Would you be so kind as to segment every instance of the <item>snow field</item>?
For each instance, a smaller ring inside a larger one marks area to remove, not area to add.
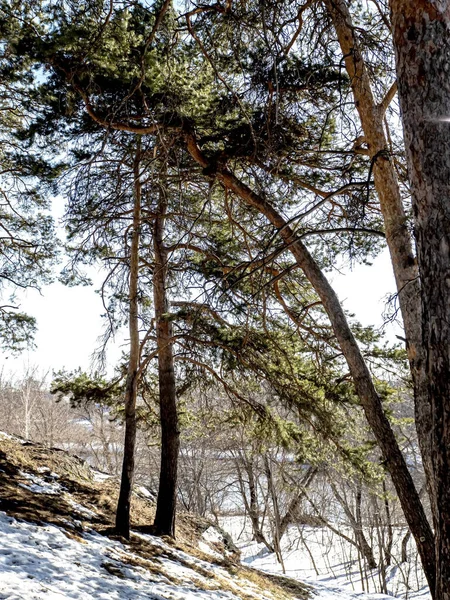
[[[398,598],[409,600],[432,600],[418,559],[412,563],[394,564],[387,569],[387,596],[376,592],[381,589],[379,571],[364,569],[358,559],[357,551],[327,529],[322,527],[303,526],[299,529],[291,526],[282,542],[286,576],[306,583],[314,587],[320,599],[327,600]],[[221,519],[220,526],[228,532],[241,552],[241,559],[244,564],[266,572],[282,574],[282,567],[278,562],[275,555],[268,552],[265,546],[252,541],[252,534],[249,520],[239,516],[232,516]],[[400,543],[405,531],[398,530],[395,543]]]

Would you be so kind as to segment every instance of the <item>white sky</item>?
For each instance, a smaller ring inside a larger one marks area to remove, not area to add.
[[[50,372],[65,368],[71,370],[80,367],[86,370],[90,368],[92,352],[98,347],[103,325],[101,315],[104,311],[99,295],[95,293],[95,287],[66,287],[58,282],[44,288],[41,294],[34,290],[27,290],[21,298],[21,309],[37,318],[38,330],[35,341],[37,346],[36,351],[26,351],[17,357],[0,352],[0,369],[19,375],[29,366],[38,366],[41,372]],[[388,252],[384,251],[370,266],[358,265],[340,275],[336,272],[331,278],[334,286],[345,308],[354,313],[357,319],[364,325],[374,325],[381,328],[387,296],[396,292]],[[389,323],[386,327],[386,337],[391,342],[398,342],[395,336],[401,334],[400,326]],[[108,362],[111,370],[122,353],[118,342],[108,353]]]
[[[104,321],[101,316],[105,312],[100,297],[96,292],[102,281],[102,276],[94,270],[84,269],[94,282],[93,286],[84,286],[68,287],[58,282],[44,287],[41,292],[31,289],[18,292],[16,305],[20,305],[20,310],[36,318],[38,330],[35,337],[36,350],[26,350],[18,356],[0,350],[0,370],[18,377],[30,368],[37,367],[41,374],[48,373],[48,380],[51,380],[52,372],[63,369],[72,370],[80,367],[84,370],[90,370],[93,352],[98,349],[101,343],[100,339],[103,331]],[[57,233],[62,240],[65,236],[63,227],[59,226],[64,212],[64,199],[60,196],[53,198],[52,214],[58,229]],[[111,346],[107,355],[108,371],[112,372],[121,355],[121,343],[123,343],[123,335],[115,346]]]
[[[371,325],[383,329],[387,340],[392,343],[398,343],[397,335],[403,336],[403,331],[398,321],[394,322],[386,322],[386,314],[391,315],[398,306],[387,302],[396,292],[396,287],[388,250],[386,248],[377,258],[373,260],[371,265],[356,265],[352,270],[345,268],[341,270],[341,274],[335,272],[329,278],[345,309],[355,314],[356,318],[365,326]]]

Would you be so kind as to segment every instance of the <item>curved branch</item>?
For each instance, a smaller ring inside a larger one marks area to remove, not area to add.
[[[385,96],[378,106],[383,118],[385,114],[390,105],[394,98],[397,93],[398,89],[397,81],[395,81],[391,86],[387,92]]]

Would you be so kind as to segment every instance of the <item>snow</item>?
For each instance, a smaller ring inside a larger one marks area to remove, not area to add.
[[[0,598],[11,600],[60,600],[67,598],[78,600],[89,598],[97,600],[158,600],[162,599],[181,600],[233,600],[238,598],[229,592],[200,590],[194,586],[192,572],[175,562],[167,570],[179,576],[182,583],[174,585],[167,576],[157,574],[142,567],[127,565],[122,559],[133,557],[123,544],[92,532],[84,534],[82,543],[69,538],[62,529],[52,525],[41,527],[30,523],[18,521],[0,512],[0,529],[2,540],[0,551]]]
[[[0,532],[2,543],[0,550],[0,600],[61,600],[65,599],[78,600],[92,599],[98,600],[237,600],[241,597],[239,592],[245,592],[246,596],[258,600],[270,599],[250,582],[245,583],[221,567],[197,558],[166,544],[163,540],[148,535],[134,534],[151,547],[161,550],[151,560],[136,556],[126,545],[91,531],[84,533],[82,538],[70,537],[66,531],[53,525],[40,526],[27,522],[19,521],[0,511]],[[315,584],[313,590],[313,600],[388,600],[388,596],[362,594],[340,590],[335,586]],[[146,563],[153,568],[146,569]]]
[[[296,527],[291,528],[283,539],[283,557],[286,576],[306,583],[314,588],[315,600],[369,600],[406,597],[410,600],[431,600],[424,576],[419,563],[395,564],[387,570],[387,587],[388,595],[377,593],[380,589],[379,575],[377,571],[366,571],[361,574],[356,553],[352,548],[345,548],[340,540],[326,528],[303,526],[300,534],[306,544],[301,541],[299,531]],[[243,517],[233,516],[221,519],[221,527],[228,532],[241,552],[241,560],[245,565],[271,573],[282,574],[282,568],[273,553],[269,553],[265,546],[252,541],[250,522]],[[398,531],[397,542],[404,536],[404,531]]]
[[[103,482],[113,477],[112,476],[112,475],[99,471],[92,469],[93,478],[94,482]]]
[[[19,484],[21,487],[38,494],[43,494],[56,495],[61,493],[64,488],[59,483],[55,482],[49,482],[33,474],[27,473],[21,471],[20,476],[24,479],[31,482],[28,484]]]
[[[135,492],[139,495],[150,500],[154,501],[156,500],[156,496],[153,492],[149,491],[146,487],[142,486],[136,486],[135,488]]]
[[[8,434],[4,432],[0,432],[0,437],[4,437],[3,438],[12,440],[21,444],[21,445],[25,445],[28,443],[27,440],[24,439],[14,435]]]
[[[183,551],[160,538],[133,532],[134,547],[104,536],[89,528],[97,514],[90,505],[80,504],[58,480],[59,476],[46,466],[40,466],[35,473],[19,471],[20,480],[18,485],[37,495],[61,496],[72,509],[61,527],[44,523],[40,525],[20,520],[0,511],[0,600],[242,600],[276,600],[270,589],[264,589],[235,569],[230,571],[223,566],[223,534],[214,526],[208,527],[198,542],[198,547],[203,553],[203,559]],[[376,577],[375,571],[361,578],[353,557],[342,555],[342,547],[333,540],[324,546],[325,531],[319,527],[304,527],[301,534],[308,542],[308,553],[298,541],[299,531],[288,531],[283,548],[286,575],[307,583],[311,591],[311,600],[389,600],[406,596],[402,587],[402,565],[395,565],[388,574],[389,595],[368,592]],[[230,533],[240,550],[242,563],[255,569],[280,574],[282,570],[274,555],[267,552],[262,545],[252,541],[248,523],[243,518],[234,516],[223,519],[222,528]],[[414,570],[417,590],[408,592],[408,600],[429,600],[430,596]],[[154,495],[145,488],[137,487],[135,492],[149,499]],[[110,478],[107,474],[96,472],[93,477],[100,482]],[[146,551],[141,555],[136,548],[140,545]]]
[[[84,517],[88,519],[91,519],[97,516],[97,515],[98,514],[91,510],[76,502],[66,494],[63,496],[67,503],[71,505],[77,513]]]
[[[239,590],[245,590],[247,597],[263,600],[271,598],[253,589],[253,584],[247,581],[247,589],[242,581],[221,567],[213,565],[167,545],[163,540],[147,535],[134,534],[152,547],[163,551],[160,555],[147,559],[137,556],[126,545],[91,531],[84,533],[82,538],[75,538],[62,529],[53,525],[40,526],[27,522],[19,521],[0,511],[0,534],[2,538],[2,546],[0,550],[0,599],[17,600],[60,600],[69,598],[73,600],[117,600],[240,600]],[[146,569],[146,562],[152,569]]]
[[[198,546],[199,549],[204,553],[214,558],[218,558],[221,559],[223,558],[221,554],[214,550],[206,543],[202,541],[199,541]]]
[[[50,468],[45,466],[41,466],[43,467],[38,467],[37,470],[38,472],[43,474],[47,474],[47,476],[54,479],[58,479],[59,477],[58,473],[52,472]]]
[[[354,592],[342,591],[342,588],[325,586],[316,583],[314,586],[314,600],[388,600],[392,600],[392,596],[388,596],[383,594],[369,594]]]
[[[206,541],[214,543],[219,543],[223,541],[223,537],[218,530],[214,527],[209,527],[202,535],[202,536]]]

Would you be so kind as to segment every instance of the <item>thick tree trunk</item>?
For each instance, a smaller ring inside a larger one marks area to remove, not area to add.
[[[167,273],[168,255],[163,241],[165,217],[167,206],[165,190],[161,189],[158,213],[154,223],[153,239],[155,262],[153,280],[158,359],[160,414],[161,432],[161,464],[157,505],[154,526],[155,534],[175,537],[176,493],[179,446],[179,435],[173,351],[172,328],[171,323],[168,317],[169,309],[167,294]]]
[[[255,193],[226,168],[222,168],[217,173],[217,177],[221,183],[248,204],[263,214],[278,231],[280,236],[302,270],[322,302],[332,325],[334,332],[347,363],[354,382],[355,388],[369,424],[380,447],[385,463],[393,481],[404,513],[414,537],[430,587],[434,587],[435,568],[433,535],[413,481],[390,424],[384,412],[381,401],[372,381],[370,373],[348,323],[344,312],[337,296],[324,274],[300,239],[299,240],[282,215],[264,198]],[[192,157],[204,168],[209,166],[207,160],[197,146],[194,136],[189,131],[186,135],[187,146]]]
[[[435,600],[450,600],[450,71],[450,2],[446,0],[391,0],[391,5],[400,99],[409,172],[412,186],[413,205],[422,291],[422,314],[423,344],[426,354],[426,368],[431,409],[432,433],[431,437],[434,490],[432,501],[436,540],[436,587]]]
[[[418,271],[396,174],[383,124],[384,117],[387,107],[383,101],[378,104],[374,98],[369,77],[352,22],[347,0],[323,0],[332,19],[345,62],[346,69],[349,76],[356,107],[360,120],[371,163],[375,186],[379,199],[385,227],[386,239],[390,253],[407,343],[407,350],[414,387],[416,426],[424,465],[430,486],[432,482],[431,453],[431,431],[430,404],[426,382],[425,354],[422,342],[422,335],[420,285]]]
[[[131,247],[130,251],[129,300],[129,321],[130,349],[125,394],[125,434],[123,464],[119,497],[116,514],[116,530],[119,535],[129,538],[130,530],[130,506],[135,467],[136,423],[136,403],[138,383],[138,373],[140,353],[138,314],[139,247],[140,239],[141,211],[140,151],[140,141],[138,137],[134,166],[134,200]]]

